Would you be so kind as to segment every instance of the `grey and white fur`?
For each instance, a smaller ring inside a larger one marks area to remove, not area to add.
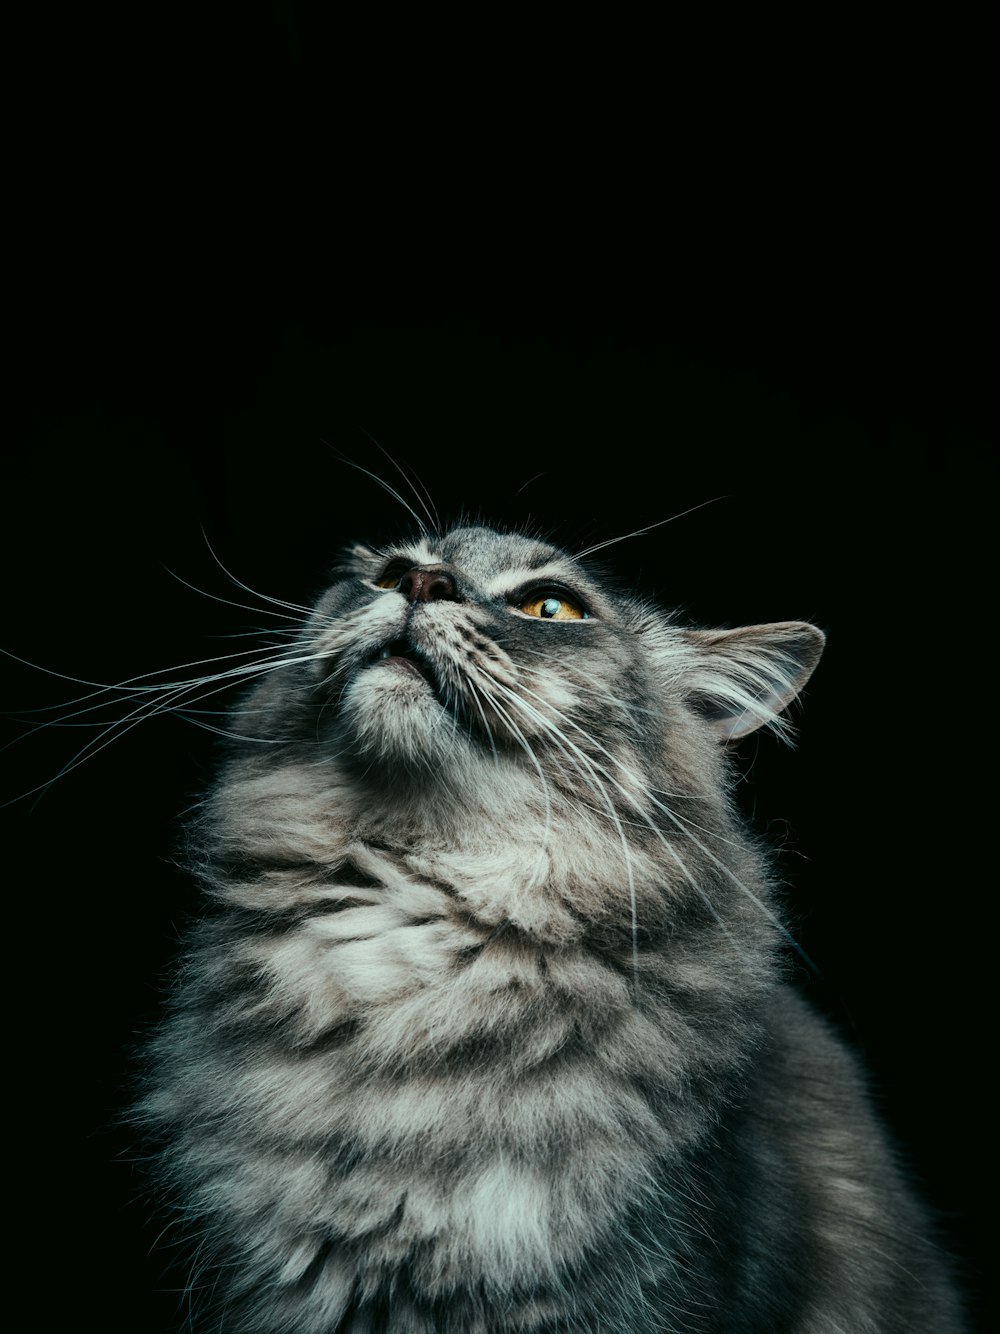
[[[159,1145],[161,1173],[193,1249],[194,1328],[209,1334],[956,1334],[963,1326],[947,1266],[874,1114],[855,1058],[785,982],[785,936],[773,902],[766,852],[733,809],[726,749],[761,725],[777,728],[820,657],[824,635],[801,621],[722,631],[692,630],[563,551],[530,535],[464,526],[377,551],[354,547],[305,624],[295,648],[261,665],[259,679],[232,714],[228,756],[191,832],[191,856],[205,891],[206,913],[191,934],[169,1015],[151,1045],[140,1120]]]

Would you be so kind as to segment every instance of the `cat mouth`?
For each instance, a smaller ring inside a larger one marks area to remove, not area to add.
[[[382,647],[373,654],[370,660],[371,665],[416,675],[424,679],[432,689],[437,689],[437,681],[431,666],[423,657],[417,654],[406,639],[395,639]]]

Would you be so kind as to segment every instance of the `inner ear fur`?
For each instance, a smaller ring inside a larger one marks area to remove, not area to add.
[[[790,621],[721,630],[686,630],[683,635],[692,652],[689,676],[690,702],[711,725],[722,743],[733,743],[763,726],[769,726],[787,739],[789,725],[782,715],[807,682],[821,657],[826,637],[816,626],[805,622]]]

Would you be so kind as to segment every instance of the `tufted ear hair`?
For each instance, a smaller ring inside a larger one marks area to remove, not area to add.
[[[331,571],[331,576],[342,577],[360,574],[377,555],[375,551],[364,543],[356,542],[345,546],[340,551]]]
[[[812,624],[792,621],[723,630],[685,630],[683,636],[692,653],[687,672],[690,699],[697,711],[710,722],[721,742],[731,743],[766,725],[788,740],[791,725],[780,715],[799,694],[819,661],[825,642],[825,635]]]

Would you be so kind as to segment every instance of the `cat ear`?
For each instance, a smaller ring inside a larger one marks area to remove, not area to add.
[[[690,697],[698,712],[709,721],[723,743],[732,743],[765,725],[786,737],[790,726],[781,715],[802,689],[819,661],[826,639],[818,628],[805,622],[782,622],[727,630],[685,630],[684,638],[694,652],[689,674]]]

